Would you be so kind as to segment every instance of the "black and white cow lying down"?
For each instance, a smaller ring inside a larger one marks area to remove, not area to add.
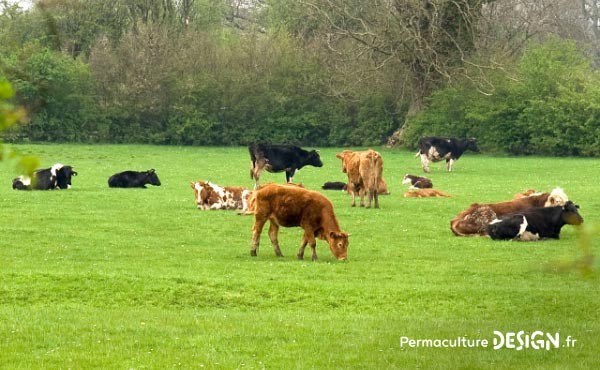
[[[137,171],[126,171],[114,174],[108,179],[108,183],[109,187],[114,188],[146,188],[147,183],[148,184],[160,187],[161,183],[154,169],[149,169],[151,170],[141,172]]]
[[[503,216],[491,222],[487,227],[487,233],[492,239],[499,240],[517,240],[528,241],[548,238],[559,239],[559,235],[562,227],[567,224],[574,225],[579,225],[583,223],[583,219],[579,213],[579,206],[575,205],[572,201],[568,201],[564,206],[544,207],[538,207],[525,210],[518,213]]]
[[[419,150],[415,156],[420,156],[423,170],[428,173],[430,172],[429,165],[429,161],[436,162],[446,160],[446,165],[449,172],[452,170],[452,166],[455,161],[459,159],[466,150],[471,150],[475,152],[480,152],[476,144],[476,139],[472,138],[464,139],[437,137],[425,137],[420,139],[418,144]]]
[[[67,189],[71,187],[71,177],[77,175],[72,166],[57,163],[50,168],[36,170],[34,173],[34,178],[32,179],[26,176],[20,176],[14,179],[12,183],[12,188],[16,190],[42,190],[63,189]]]
[[[418,189],[416,188],[423,189],[431,188],[433,187],[432,182],[430,179],[423,177],[416,176],[414,175],[406,174],[402,180],[402,184],[411,184],[410,189]]]

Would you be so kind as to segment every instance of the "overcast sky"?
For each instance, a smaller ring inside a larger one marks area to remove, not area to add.
[[[32,0],[8,0],[9,3],[13,3],[13,4],[17,3],[21,5],[20,6],[27,9],[31,6]]]

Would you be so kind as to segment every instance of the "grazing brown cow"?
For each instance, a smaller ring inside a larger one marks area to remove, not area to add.
[[[198,209],[204,210],[215,209],[223,209],[227,210],[236,209],[244,211],[248,210],[247,201],[250,192],[246,187],[236,186],[227,186],[223,187],[208,181],[197,181],[190,184],[194,192],[196,202]]]
[[[352,206],[356,206],[356,195],[360,195],[360,206],[370,208],[372,202],[374,199],[374,207],[379,208],[378,198],[380,182],[382,182],[383,160],[380,154],[374,150],[370,150],[359,152],[354,152],[347,150],[335,155],[342,161],[342,172],[346,173],[348,177],[347,191],[352,195]],[[367,195],[367,205],[364,204],[364,196]]]
[[[488,224],[496,218],[507,214],[519,212],[534,207],[548,207],[560,205],[564,205],[568,200],[567,196],[561,188],[555,188],[551,193],[535,193],[529,196],[498,203],[482,204],[475,203],[470,205],[467,209],[461,212],[451,221],[450,226],[454,234],[458,236],[483,236],[487,235],[486,229]]]
[[[404,197],[415,197],[419,198],[426,197],[449,197],[451,196],[439,190],[433,189],[418,189],[416,190],[409,191],[405,193],[404,192]]]
[[[347,258],[348,234],[340,230],[331,201],[320,193],[295,186],[272,184],[266,184],[254,192],[250,203],[255,215],[253,229],[251,256],[256,256],[262,230],[268,220],[270,224],[268,233],[277,257],[282,257],[282,255],[277,237],[280,226],[287,227],[302,227],[304,231],[300,248],[297,255],[298,259],[303,259],[306,245],[310,245],[312,252],[312,261],[317,260],[315,237],[327,241],[334,256],[341,261]]]

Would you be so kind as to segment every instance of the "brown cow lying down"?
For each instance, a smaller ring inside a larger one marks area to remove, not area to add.
[[[298,259],[303,259],[306,245],[310,245],[312,252],[312,261],[317,260],[315,237],[327,241],[334,256],[341,261],[347,258],[348,234],[340,230],[331,201],[320,193],[295,186],[272,184],[262,185],[253,195],[251,201],[254,212],[254,219],[251,254],[256,257],[262,230],[266,222],[270,222],[268,234],[273,246],[276,256],[282,257],[278,239],[279,227],[302,227],[304,231],[300,248],[297,255]]]
[[[236,209],[244,211],[248,210],[247,200],[251,192],[246,187],[236,186],[227,186],[223,187],[208,181],[197,181],[190,184],[194,192],[196,202],[198,209],[205,210],[225,209],[226,210]]]
[[[415,197],[419,198],[426,197],[449,197],[451,196],[441,191],[434,189],[417,189],[419,190],[414,190],[404,193],[404,197]]]
[[[356,206],[356,195],[360,195],[360,207],[370,208],[372,200],[374,203],[374,207],[379,208],[378,196],[379,194],[379,185],[382,179],[383,163],[383,159],[379,153],[371,149],[365,151],[357,152],[346,150],[336,155],[342,162],[342,172],[346,173],[348,177],[347,191],[352,195],[352,207]],[[365,205],[364,198],[367,194],[367,204]]]
[[[534,207],[548,207],[567,204],[568,198],[561,188],[555,188],[551,193],[536,193],[520,198],[498,203],[480,204],[476,203],[472,204],[465,210],[461,212],[451,221],[450,226],[453,233],[458,236],[483,236],[487,235],[486,229],[488,224],[498,217],[512,213],[519,212]]]

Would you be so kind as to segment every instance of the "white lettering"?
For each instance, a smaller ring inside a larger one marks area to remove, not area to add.
[[[532,348],[537,350],[542,349],[550,350],[552,348],[559,348],[560,344],[560,334],[558,333],[552,334],[537,330],[530,334],[528,334],[524,331],[520,331],[516,333],[510,332],[503,333],[498,331],[493,331],[494,337],[493,339],[494,351],[502,348],[515,349],[516,351],[520,351],[524,349]],[[569,338],[567,338],[567,346],[569,346]]]
[[[504,346],[504,342],[505,342],[503,333],[496,331],[495,331],[492,333],[496,336],[493,340],[493,345],[494,345],[493,349],[496,350],[501,348]]]

